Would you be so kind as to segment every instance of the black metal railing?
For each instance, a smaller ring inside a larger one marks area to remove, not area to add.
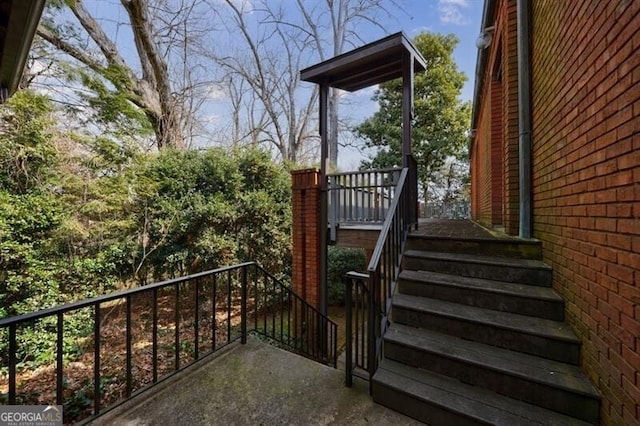
[[[387,327],[391,308],[391,301],[400,271],[403,250],[411,225],[417,225],[417,187],[416,174],[411,172],[411,167],[402,170],[391,206],[384,223],[368,267],[368,274],[349,272],[346,276],[346,304],[347,308],[346,319],[346,385],[351,387],[354,375],[369,380],[373,377],[382,355],[382,340]]]
[[[296,295],[285,285],[253,261],[238,265],[217,269],[19,316],[0,320],[0,335],[8,340],[8,350],[2,356],[3,401],[9,404],[63,404],[66,424],[97,415],[235,341],[246,342],[247,334],[252,332],[294,352],[335,367],[337,354],[337,325]],[[40,346],[50,351],[52,362],[48,365],[35,365],[32,355],[21,350],[21,345],[35,329],[39,330]],[[81,338],[70,341],[68,327],[82,323],[89,332]],[[69,355],[71,345],[74,355]]]
[[[382,224],[393,200],[398,180],[402,169],[387,169],[385,170],[370,170],[355,172],[338,173],[328,175],[329,203],[329,222],[332,232],[341,224]]]

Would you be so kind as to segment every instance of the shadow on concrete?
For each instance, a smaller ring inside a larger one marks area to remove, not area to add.
[[[235,344],[222,354],[203,361],[147,391],[93,421],[94,425],[367,425],[417,425],[421,423],[374,403],[368,394],[368,382],[357,382],[352,389],[344,387],[344,372],[317,363],[270,345],[254,337],[250,337],[246,345]]]

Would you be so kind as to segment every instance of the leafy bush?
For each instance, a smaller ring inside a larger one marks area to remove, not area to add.
[[[158,153],[143,152],[128,139],[58,131],[52,118],[54,109],[46,98],[22,90],[0,108],[0,318],[18,315],[106,293],[116,289],[255,259],[278,277],[290,275],[291,265],[290,230],[291,226],[290,177],[287,169],[273,161],[269,153],[256,149],[163,150]],[[18,357],[31,367],[52,362],[55,326],[50,319],[23,326],[18,337]],[[90,332],[91,319],[86,312],[65,318],[65,339],[81,342]],[[7,364],[7,330],[0,330],[0,359]],[[77,344],[65,344],[65,360],[71,359],[82,350]]]
[[[140,243],[134,256],[136,264],[143,265],[136,278],[141,282],[145,282],[149,273],[156,279],[186,274],[239,262],[256,260],[276,275],[286,274],[290,269],[290,230],[291,222],[289,173],[281,166],[275,164],[267,153],[253,149],[241,149],[230,152],[222,149],[209,149],[204,151],[178,151],[166,150],[155,156],[147,156],[141,175],[145,176],[132,189],[135,195],[131,208],[137,226],[135,238]]]
[[[345,290],[344,277],[347,272],[352,271],[357,271],[362,272],[366,270],[366,257],[363,249],[347,248],[331,246],[328,250],[328,303],[331,305],[343,305],[345,301]]]

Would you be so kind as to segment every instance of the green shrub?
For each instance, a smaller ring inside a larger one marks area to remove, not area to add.
[[[366,257],[363,249],[337,247],[333,246],[328,248],[328,305],[343,305],[345,301],[345,290],[344,277],[347,272],[352,271],[364,272],[366,268]]]

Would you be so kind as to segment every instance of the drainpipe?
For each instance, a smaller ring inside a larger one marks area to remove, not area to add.
[[[530,56],[530,23],[529,0],[517,0],[517,36],[518,86],[519,138],[519,234],[520,238],[532,238],[532,163],[531,118]]]

